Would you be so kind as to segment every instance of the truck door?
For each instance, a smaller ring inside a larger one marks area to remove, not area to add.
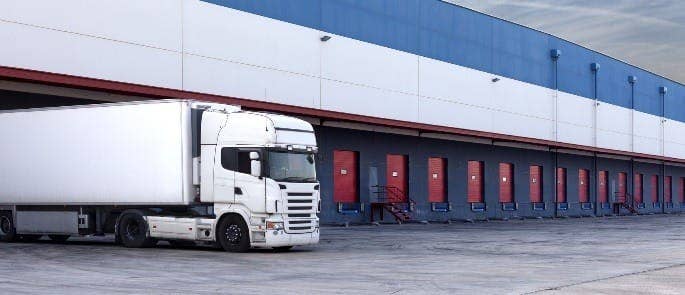
[[[219,203],[230,203],[234,202],[235,182],[235,171],[237,167],[236,150],[235,148],[225,147],[220,147],[217,153],[219,160],[214,169],[214,202]]]
[[[253,211],[262,212],[265,208],[266,181],[264,177],[260,176],[252,175],[252,162],[255,161],[264,162],[264,155],[261,149],[252,148],[254,149],[241,148],[236,151],[236,162],[237,166],[235,174],[235,188],[234,192],[235,198],[235,203],[245,205]],[[251,154],[255,156],[255,152],[258,157],[257,159],[251,158]]]

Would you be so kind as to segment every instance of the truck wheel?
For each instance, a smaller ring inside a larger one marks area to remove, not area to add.
[[[229,216],[222,219],[217,229],[217,240],[223,249],[230,252],[246,252],[250,246],[249,235],[247,226],[241,217],[235,216]]]
[[[0,215],[0,241],[7,242],[15,242],[17,237],[15,228],[12,219],[11,213],[3,212]]]
[[[147,236],[148,229],[148,225],[144,218],[141,215],[133,213],[128,213],[121,217],[118,228],[119,236],[124,247],[133,248],[152,247],[156,242],[155,240]]]
[[[51,239],[49,240],[60,243],[66,242],[70,237],[69,235],[49,235],[47,236]]]

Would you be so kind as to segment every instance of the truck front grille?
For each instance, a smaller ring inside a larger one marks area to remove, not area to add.
[[[293,234],[302,233],[309,233],[314,231],[316,226],[316,219],[285,219],[285,231],[288,233],[295,233]]]
[[[285,221],[285,231],[288,233],[309,233],[314,231],[316,226],[316,212],[318,204],[312,193],[306,193],[290,192],[287,193],[285,213],[287,217]]]

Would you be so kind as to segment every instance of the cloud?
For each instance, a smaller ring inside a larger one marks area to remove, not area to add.
[[[601,1],[579,0],[559,0],[554,2],[547,0],[520,0],[516,1],[498,0],[443,0],[546,32],[579,44],[680,82],[685,83],[685,40],[685,0],[605,0]]]

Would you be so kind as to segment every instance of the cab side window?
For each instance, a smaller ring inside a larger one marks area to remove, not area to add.
[[[233,148],[222,148],[221,151],[221,164],[223,168],[228,170],[235,171],[236,171],[237,166],[236,157],[237,149]]]
[[[236,171],[241,173],[250,174],[251,172],[251,166],[250,151],[239,151],[237,154],[237,169]]]
[[[247,174],[251,174],[251,165],[250,152],[252,151],[239,150],[235,148],[227,148],[221,148],[221,164],[223,168],[229,170]]]

